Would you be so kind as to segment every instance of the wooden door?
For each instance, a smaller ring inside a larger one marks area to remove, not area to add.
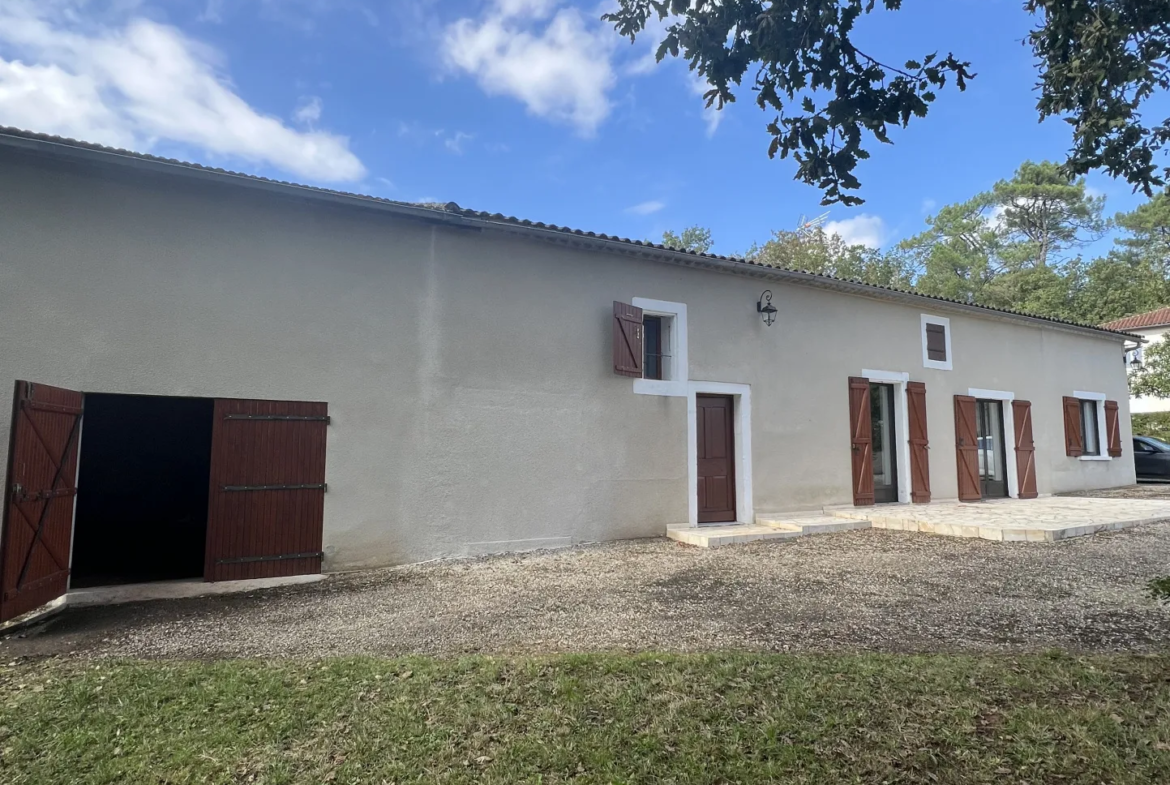
[[[698,502],[698,523],[733,522],[737,519],[735,482],[733,397],[729,396],[699,395],[696,400],[697,406]]]
[[[981,481],[978,458],[978,436],[976,406],[976,398],[968,396],[954,395],[958,485],[958,496],[961,501],[977,501],[982,500]]]
[[[213,581],[313,574],[321,570],[327,422],[327,403],[318,403],[221,399],[215,401],[212,438],[205,580]]]
[[[1017,400],[1012,402],[1013,414],[1013,426],[1015,434],[1015,444],[1017,467],[1018,497],[1022,499],[1036,498],[1038,496],[1035,472],[1035,451],[1030,406],[1030,402]]]
[[[907,391],[911,484],[911,502],[916,503],[927,503],[931,501],[931,495],[929,465],[929,444],[927,424],[925,393],[925,384],[920,382],[908,382]]]
[[[858,506],[870,506],[875,504],[873,481],[872,452],[872,427],[870,385],[868,378],[852,377],[849,380],[849,407],[851,438],[853,490],[854,504]]]
[[[6,621],[35,609],[65,594],[68,584],[79,436],[84,397],[78,392],[18,380],[15,387],[2,532],[0,536],[0,621]]]

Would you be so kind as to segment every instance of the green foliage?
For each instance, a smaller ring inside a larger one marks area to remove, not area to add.
[[[135,662],[52,658],[0,664],[0,781],[14,785],[146,783],[306,785],[382,782],[505,785],[516,783],[852,783],[898,782],[907,785],[957,785],[969,783],[1107,783],[1121,785],[1167,782],[1170,771],[1165,745],[1170,736],[1170,657],[1164,655],[1079,657],[1057,654],[963,656],[818,653],[800,656],[717,652],[709,655],[610,654],[513,657]]]
[[[1152,412],[1148,413],[1132,413],[1132,430],[1135,435],[1148,436],[1170,443],[1170,412]]]
[[[838,234],[826,232],[822,227],[802,227],[795,231],[777,230],[763,246],[749,251],[749,257],[758,263],[830,275],[841,278],[861,281],[875,285],[908,288],[913,285],[913,271],[900,256],[885,254],[862,245],[847,245]]]
[[[1147,592],[1150,597],[1159,601],[1163,604],[1170,604],[1170,576],[1165,576],[1151,580],[1147,585]]]
[[[860,204],[863,200],[850,193],[861,186],[854,172],[873,142],[890,143],[889,130],[926,115],[938,92],[951,83],[961,91],[973,76],[969,62],[935,53],[882,61],[858,47],[858,40],[869,40],[857,23],[875,12],[900,10],[902,0],[618,0],[618,8],[602,17],[633,41],[653,19],[666,21],[656,57],[681,57],[710,88],[704,95],[707,106],[719,109],[733,101],[746,76],[760,108],[775,116],[768,125],[770,157],[791,155],[797,165],[796,179],[821,189],[824,203]],[[1159,169],[1154,159],[1170,141],[1170,119],[1145,126],[1140,110],[1149,99],[1170,88],[1170,3],[1162,0],[1027,0],[1023,8],[1038,20],[1028,39],[1039,69],[1038,115],[1064,117],[1073,128],[1073,146],[1062,168],[1075,176],[1099,168],[1149,193],[1163,185],[1170,169]],[[1045,249],[1034,249],[1029,259],[1048,263]],[[885,36],[881,42],[887,48],[896,46],[898,38]]]
[[[752,68],[751,86],[760,109],[776,113],[769,126],[769,156],[793,157],[798,167],[797,179],[823,190],[823,203],[859,204],[863,200],[848,193],[861,185],[853,173],[859,160],[870,157],[863,144],[871,140],[888,144],[890,126],[907,126],[912,117],[923,117],[941,89],[951,82],[961,91],[972,76],[968,63],[932,52],[901,60],[901,66],[880,61],[858,47],[853,38],[857,21],[878,8],[895,12],[902,0],[807,0],[763,3],[758,0],[619,0],[620,8],[603,16],[619,33],[633,40],[652,18],[670,19],[656,53],[660,61],[667,55],[684,58],[710,88],[704,96],[707,105],[721,109],[736,98],[735,91]]]
[[[686,228],[679,234],[669,230],[663,233],[661,244],[671,248],[697,253],[707,253],[713,244],[711,230],[695,225]]]
[[[1065,167],[1077,175],[1097,168],[1122,178],[1149,194],[1164,184],[1170,169],[1159,169],[1154,160],[1170,140],[1170,117],[1155,125],[1144,125],[1140,109],[1147,100],[1170,87],[1170,4],[1163,0],[1028,0],[1024,8],[1041,18],[1028,38],[1040,67],[1040,96],[1038,107],[1041,117],[1062,116],[1073,128],[1073,143]]]

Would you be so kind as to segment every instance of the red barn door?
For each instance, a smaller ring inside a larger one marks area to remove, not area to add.
[[[18,380],[14,395],[2,531],[0,535],[0,622],[9,620],[41,606],[65,594],[68,584],[80,427],[83,409],[83,393]]]
[[[209,581],[275,577],[317,573],[321,571],[326,439],[328,420],[327,403],[226,399],[217,399],[214,407],[207,538],[204,578]]]

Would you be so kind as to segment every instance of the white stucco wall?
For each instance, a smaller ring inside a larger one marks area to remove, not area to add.
[[[904,372],[927,385],[934,498],[957,495],[952,396],[974,387],[1010,391],[1033,402],[1040,493],[1120,485],[1134,481],[1132,458],[1088,463],[1064,457],[1061,398],[1077,390],[1099,391],[1122,403],[1123,444],[1130,440],[1126,385],[1118,341],[936,310],[952,322],[954,371],[923,369],[919,308],[557,245],[491,232],[456,229],[215,185],[157,179],[140,181],[4,156],[0,158],[0,379],[5,400],[15,378],[94,392],[328,401],[330,410],[325,521],[326,569],[340,569],[574,542],[657,535],[688,517],[687,399],[633,394],[631,380],[611,374],[611,301],[645,297],[688,304],[690,379],[750,385],[754,508],[758,513],[851,502],[847,378],[868,369]],[[772,288],[780,319],[768,329],[754,311],[762,289]],[[0,422],[0,444],[8,441],[8,422]]]

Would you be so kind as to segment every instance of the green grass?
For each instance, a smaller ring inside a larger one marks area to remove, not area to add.
[[[862,783],[1170,783],[1170,657],[1037,655],[1012,657],[860,655],[781,656],[731,654],[710,656],[596,655],[522,659],[349,659],[320,662],[32,662],[0,666],[0,783],[471,783],[714,783],[725,782]]]

